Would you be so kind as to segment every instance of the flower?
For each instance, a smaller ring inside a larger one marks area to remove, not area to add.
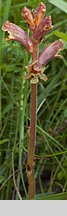
[[[21,16],[23,16],[28,24],[29,24],[30,29],[33,30],[35,29],[35,24],[33,16],[29,9],[26,7],[25,6],[21,12]]]
[[[57,40],[46,47],[39,56],[38,58],[38,62],[40,66],[46,65],[47,63],[55,57],[59,57],[59,52],[64,49],[64,42],[60,39],[58,40]]]
[[[34,37],[36,41],[40,42],[44,35],[51,30],[52,26],[51,21],[51,16],[46,16],[46,17],[42,19],[38,26],[36,28],[33,33],[33,37]]]
[[[10,40],[15,40],[21,42],[27,50],[28,51],[32,53],[33,51],[33,45],[32,41],[29,37],[25,32],[25,31],[15,24],[12,23],[7,20],[3,25],[2,28],[2,30],[6,31],[10,34],[9,35],[7,39]]]
[[[44,66],[51,60],[56,57],[61,57],[61,55],[59,55],[59,53],[62,49],[63,51],[64,45],[64,44],[62,40],[60,39],[58,40],[57,40],[45,48],[40,55],[39,55],[37,60],[31,64],[26,67],[28,73],[29,74],[25,76],[26,79],[31,78],[31,83],[36,83],[38,82],[38,78],[43,79],[45,82],[47,79],[47,78],[45,74],[44,73],[44,69],[46,69],[41,66]]]
[[[29,28],[30,28],[32,36],[32,39],[29,37],[25,31],[15,24],[12,23],[7,20],[3,25],[2,29],[5,31],[9,31],[7,32],[9,33],[8,40],[15,40],[20,42],[23,44],[27,51],[31,53],[33,58],[34,55],[33,55],[35,51],[34,48],[34,43],[37,48],[39,44],[43,38],[45,34],[51,30],[52,26],[51,16],[47,16],[45,17],[46,10],[46,6],[41,2],[34,12],[32,13],[31,14],[30,10],[26,7],[25,6],[21,12],[21,16],[25,19],[27,23]],[[39,55],[37,53],[36,60],[31,63],[31,64],[26,67],[27,72],[29,73],[25,75],[26,80],[27,79],[29,78],[31,79],[31,83],[35,83],[34,84],[38,82],[39,78],[44,80],[45,82],[47,79],[47,78],[45,74],[44,75],[44,70],[43,65],[44,66],[51,60],[56,57],[60,57],[59,52],[64,49],[64,42],[60,39],[59,39],[49,45],[45,48],[43,50]]]
[[[36,61],[35,61],[31,64],[27,66],[26,65],[26,69],[28,73],[28,74],[25,75],[25,79],[27,79],[31,78],[31,83],[35,83],[34,84],[38,82],[39,80],[39,78],[45,81],[48,79],[47,76],[42,72],[44,72],[44,68],[40,67],[39,68],[38,61],[37,59]]]
[[[44,35],[45,34],[51,30],[52,26],[51,20],[51,16],[44,17],[46,10],[46,6],[41,2],[38,7],[34,12],[33,15],[27,7],[24,7],[24,8],[21,13],[21,14],[24,18],[29,26],[29,27],[32,32],[33,38],[37,41],[35,42],[40,42]]]
[[[35,25],[36,26],[38,26],[44,16],[46,12],[46,7],[44,3],[43,5],[42,1],[34,12],[33,14]]]

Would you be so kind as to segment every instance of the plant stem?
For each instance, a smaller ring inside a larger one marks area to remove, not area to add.
[[[34,154],[35,150],[36,136],[36,101],[37,91],[36,93],[37,89],[37,84],[31,84],[31,104],[30,119],[30,140],[28,152],[27,167],[27,171],[28,181],[29,187],[28,191],[29,199],[33,199],[35,194],[35,186],[34,171]],[[34,62],[37,58],[37,54],[38,48],[36,43],[34,42],[33,41],[33,46],[34,48],[32,58],[32,59]]]
[[[30,124],[30,141],[28,153],[27,168],[28,179],[29,189],[28,193],[29,195],[29,199],[33,199],[34,197],[35,189],[34,174],[34,153],[35,149],[36,135],[36,84],[32,84],[31,87],[31,109]]]

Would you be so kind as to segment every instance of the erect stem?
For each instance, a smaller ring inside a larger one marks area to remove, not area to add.
[[[28,180],[29,187],[28,191],[29,199],[33,199],[34,197],[35,191],[35,187],[34,172],[34,154],[35,150],[36,136],[36,98],[37,92],[36,94],[37,88],[37,84],[31,84],[31,103],[30,118],[30,140],[28,152],[27,166],[27,170]],[[33,62],[34,61],[37,59],[37,55],[38,47],[36,43],[34,42],[33,41],[33,46],[34,48],[32,58]]]

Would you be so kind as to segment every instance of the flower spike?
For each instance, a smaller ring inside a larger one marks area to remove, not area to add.
[[[22,43],[26,49],[26,50],[32,54],[32,59],[37,61],[34,61],[29,65],[26,67],[28,74],[26,75],[25,76],[26,79],[30,78],[31,79],[31,83],[37,83],[39,79],[39,78],[44,80],[45,82],[47,79],[47,78],[45,74],[44,75],[44,70],[43,66],[44,66],[51,60],[56,57],[60,57],[62,56],[58,54],[60,51],[64,49],[64,43],[61,39],[57,40],[49,45],[45,48],[44,49],[41,54],[38,55],[38,46],[41,41],[46,33],[50,31],[52,27],[52,23],[51,16],[47,16],[45,17],[46,10],[46,6],[41,2],[34,12],[32,13],[31,14],[30,10],[26,7],[25,6],[21,12],[21,17],[22,15],[28,24],[32,34],[32,39],[27,35],[25,31],[18,26],[8,21],[8,20],[4,23],[2,28],[3,30],[8,32],[9,33],[8,40],[14,40],[18,41]],[[33,59],[33,56],[35,56],[35,59]]]
[[[28,51],[32,53],[33,51],[33,45],[32,41],[29,37],[25,32],[25,31],[18,26],[12,23],[7,20],[3,25],[2,28],[2,30],[6,31],[10,34],[9,35],[7,39],[11,40],[15,40],[22,43],[27,50]]]

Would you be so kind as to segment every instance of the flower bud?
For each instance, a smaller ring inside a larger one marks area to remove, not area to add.
[[[32,31],[35,27],[35,25],[32,13],[30,11],[27,7],[24,7],[21,13],[21,14],[25,19],[29,25],[30,29],[32,29]]]
[[[46,6],[41,2],[37,8],[34,12],[33,14],[35,25],[38,26],[44,16],[46,12]]]
[[[40,42],[44,35],[51,30],[52,26],[51,20],[51,16],[46,16],[48,17],[43,18],[39,24],[36,28],[33,33],[33,36],[35,39],[36,40],[39,42]]]
[[[64,42],[60,39],[58,40],[57,40],[45,48],[39,56],[38,59],[38,63],[40,67],[47,64],[48,62],[56,56],[57,56],[58,52],[59,52],[64,49]]]
[[[9,35],[7,39],[11,40],[15,40],[21,42],[27,50],[27,51],[32,53],[33,51],[33,45],[32,41],[29,37],[25,32],[24,30],[23,30],[18,26],[12,23],[7,20],[3,25],[2,28],[2,30],[6,31],[10,34]]]

